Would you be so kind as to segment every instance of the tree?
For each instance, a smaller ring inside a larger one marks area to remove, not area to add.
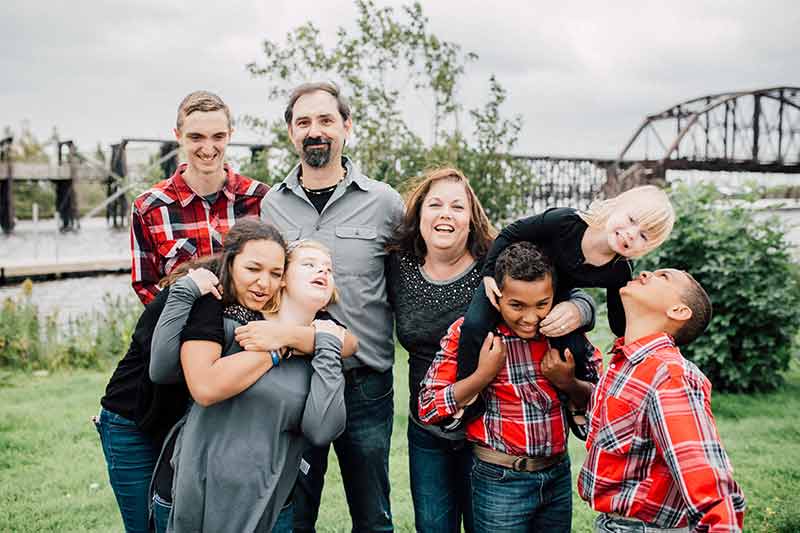
[[[460,130],[459,119],[463,109],[457,98],[457,89],[468,65],[479,56],[434,35],[418,2],[402,7],[399,14],[391,7],[378,8],[372,0],[356,0],[357,15],[354,30],[338,27],[335,45],[328,50],[322,43],[319,29],[310,21],[288,33],[283,45],[269,40],[263,42],[263,60],[246,65],[253,78],[267,79],[269,98],[285,100],[292,87],[309,80],[330,79],[339,84],[351,103],[357,142],[347,149],[369,176],[397,187],[430,165],[453,164],[465,171],[489,214],[495,220],[505,219],[513,213],[514,200],[522,183],[531,186],[532,177],[528,168],[506,155],[516,144],[522,121],[520,116],[504,119],[499,111],[507,93],[493,76],[489,81],[489,100],[485,106],[468,112],[473,124],[472,141]],[[269,138],[272,151],[265,158],[267,173],[273,182],[282,178],[296,161],[282,118],[270,121],[247,115],[243,121]],[[428,143],[408,125],[403,113],[404,105],[410,99],[429,102],[432,112],[432,136]]]

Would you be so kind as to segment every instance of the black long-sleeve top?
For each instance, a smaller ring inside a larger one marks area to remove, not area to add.
[[[632,279],[633,266],[628,259],[618,256],[604,265],[598,266],[587,264],[581,246],[581,242],[588,225],[578,214],[576,210],[571,208],[551,208],[540,214],[521,219],[504,228],[495,240],[486,258],[483,275],[494,277],[496,260],[501,252],[511,244],[521,241],[529,241],[540,247],[551,259],[556,267],[558,288],[559,292],[574,288],[602,287],[607,289],[607,303],[609,324],[612,331],[618,337],[624,336],[625,320],[619,289]]]

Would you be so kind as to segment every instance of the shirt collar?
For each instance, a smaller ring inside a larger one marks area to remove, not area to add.
[[[348,187],[352,182],[361,189],[365,191],[369,190],[369,182],[367,177],[363,174],[355,163],[347,156],[342,156],[342,163],[347,171],[346,175],[342,181],[344,187]],[[287,188],[298,194],[301,187],[300,180],[302,166],[299,162],[289,173],[283,181],[278,185],[278,189],[282,189]]]
[[[635,365],[642,361],[649,355],[664,348],[675,348],[674,338],[667,333],[661,332],[648,335],[630,343],[626,344],[625,339],[621,337],[616,340],[612,349],[612,353],[623,355],[629,360],[631,364]]]
[[[183,174],[188,166],[187,162],[180,164],[171,178],[173,188],[175,192],[176,196],[182,207],[186,207],[197,195],[185,181]],[[221,192],[227,197],[229,201],[234,201],[240,185],[240,176],[234,172],[226,162],[223,166],[226,176]]]

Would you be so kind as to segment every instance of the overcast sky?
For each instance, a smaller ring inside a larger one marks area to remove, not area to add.
[[[441,37],[479,55],[458,93],[467,108],[480,105],[486,97],[487,78],[494,73],[510,94],[503,112],[522,115],[524,122],[518,152],[523,153],[612,157],[617,154],[646,114],[657,112],[683,100],[711,93],[783,85],[800,87],[800,1],[647,1],[575,2],[437,0],[422,3],[432,28]],[[303,2],[279,0],[228,0],[224,2],[143,0],[73,1],[7,0],[0,18],[0,125],[17,129],[27,120],[37,137],[47,137],[55,125],[64,139],[74,139],[83,150],[129,137],[170,137],[178,102],[187,93],[201,87],[221,94],[237,116],[246,113],[274,119],[281,111],[283,102],[267,102],[265,81],[250,78],[244,64],[260,60],[263,39],[283,42],[286,32],[311,19],[331,43],[337,26],[351,27],[356,8],[351,1]],[[253,133],[240,129],[233,140],[259,141]],[[431,114],[421,101],[410,111],[422,117]],[[377,1],[378,5],[402,6],[403,2]]]

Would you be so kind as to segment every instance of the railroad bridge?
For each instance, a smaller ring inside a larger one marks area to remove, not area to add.
[[[645,183],[664,183],[668,170],[690,170],[800,174],[800,87],[775,87],[756,90],[712,94],[678,103],[660,112],[646,116],[616,158],[555,157],[544,155],[519,155],[511,156],[529,164],[536,181],[527,187],[529,192],[519,204],[520,214],[537,211],[547,205],[585,206],[593,197],[614,195],[633,186]],[[71,141],[58,143],[58,162],[57,166],[26,164],[10,160],[12,138],[0,140],[0,225],[6,233],[14,227],[13,180],[47,180],[56,183],[56,204],[65,230],[76,227],[78,217],[75,201],[74,185],[78,180],[99,181],[107,185],[107,199],[85,215],[90,216],[105,210],[107,218],[116,224],[125,224],[129,207],[125,193],[139,182],[127,176],[126,148],[131,142],[160,143],[160,157],[155,164],[160,165],[165,175],[171,175],[177,163],[177,143],[152,139],[125,139],[113,146],[109,169],[80,156]],[[269,146],[232,143],[230,145],[250,147],[252,158]]]

